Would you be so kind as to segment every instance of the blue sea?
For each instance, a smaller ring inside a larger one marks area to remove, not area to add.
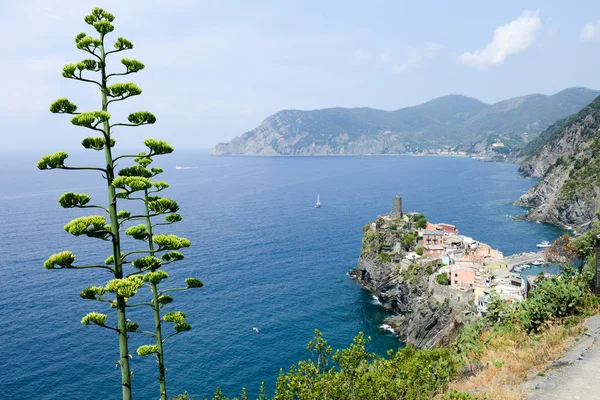
[[[369,349],[382,354],[403,344],[380,327],[387,313],[347,275],[359,257],[363,225],[390,211],[393,195],[402,195],[405,211],[419,210],[434,222],[456,223],[461,232],[502,250],[506,254],[536,250],[535,243],[558,237],[563,231],[551,226],[512,219],[525,211],[510,204],[535,183],[518,176],[516,165],[476,162],[466,158],[422,157],[281,157],[259,158],[211,157],[200,151],[178,151],[154,162],[165,169],[163,178],[172,185],[164,194],[179,202],[184,221],[165,230],[189,238],[193,244],[183,261],[167,267],[174,286],[188,276],[198,277],[206,284],[202,289],[175,293],[175,301],[167,309],[185,311],[194,330],[171,339],[166,348],[169,395],[187,391],[197,399],[207,397],[219,386],[228,396],[237,396],[243,386],[254,396],[263,380],[271,392],[280,369],[309,357],[306,346],[317,327],[335,348],[348,346],[358,331],[372,337]],[[0,358],[4,370],[0,377],[0,391],[2,399],[115,399],[120,397],[117,338],[113,331],[81,325],[79,319],[89,311],[106,311],[102,304],[79,299],[80,289],[105,283],[109,275],[101,271],[44,270],[43,263],[49,254],[70,248],[81,262],[103,261],[110,254],[110,244],[96,240],[71,237],[61,227],[72,218],[87,214],[84,210],[63,210],[56,200],[65,191],[84,192],[101,204],[106,204],[105,184],[95,172],[39,171],[34,167],[41,154],[3,154],[0,160],[0,238],[0,263],[2,275],[0,282]],[[134,394],[137,399],[158,398],[155,360],[135,356],[132,361]],[[91,152],[71,155],[71,165],[102,165],[102,154]],[[151,316],[137,308],[127,316],[151,330]],[[142,335],[132,335],[130,352],[149,341]],[[323,207],[313,208],[318,193]],[[109,322],[114,322],[115,316],[109,311]]]

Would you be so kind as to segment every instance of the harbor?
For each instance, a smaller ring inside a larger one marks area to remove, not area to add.
[[[501,262],[506,265],[509,270],[513,271],[516,267],[524,265],[533,265],[545,263],[545,255],[543,250],[538,252],[528,252],[520,253],[509,256],[504,257]],[[521,272],[520,270],[515,272]]]

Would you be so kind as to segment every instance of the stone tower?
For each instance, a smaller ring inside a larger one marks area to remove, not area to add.
[[[391,216],[393,218],[400,218],[403,216],[402,209],[402,197],[400,196],[394,196],[393,201],[393,210]]]

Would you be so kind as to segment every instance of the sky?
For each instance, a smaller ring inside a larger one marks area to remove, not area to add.
[[[77,148],[90,131],[72,126],[65,115],[52,115],[47,108],[53,100],[65,96],[85,111],[100,109],[100,93],[93,85],[62,78],[62,66],[88,57],[75,47],[74,37],[80,32],[96,33],[82,18],[96,5],[114,14],[115,31],[106,38],[110,46],[119,35],[128,39],[136,46],[131,51],[115,55],[108,63],[109,69],[118,73],[121,57],[139,59],[147,68],[120,81],[134,81],[144,90],[142,95],[117,104],[110,110],[114,119],[124,119],[130,111],[147,110],[156,114],[157,124],[148,127],[124,128],[115,134],[120,145],[136,148],[146,137],[165,139],[177,148],[208,148],[255,128],[268,116],[282,109],[316,109],[334,107],[369,107],[391,110],[422,103],[447,94],[462,94],[489,103],[531,93],[553,94],[572,85],[600,89],[600,2],[583,0],[575,4],[562,1],[379,1],[323,1],[133,0],[79,1],[3,0],[0,4],[0,80],[0,132],[4,150],[37,149],[55,150]]]

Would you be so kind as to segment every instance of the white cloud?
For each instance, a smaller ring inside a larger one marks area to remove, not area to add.
[[[460,61],[464,64],[468,66],[485,68],[490,66],[502,64],[508,56],[523,52],[529,48],[534,43],[537,32],[541,29],[542,23],[539,16],[539,9],[534,11],[529,10],[525,10],[520,17],[496,29],[492,40],[482,51],[468,52],[463,53],[460,57]]]
[[[352,61],[352,65],[359,66],[370,59],[370,54],[363,49],[362,48],[358,48],[353,54]]]
[[[584,40],[589,41],[596,40],[600,40],[600,20],[595,23],[596,24],[591,23],[584,26],[582,30],[581,37]]]
[[[441,44],[430,42],[426,42],[424,47],[417,48],[413,47],[408,48],[405,52],[404,57],[399,58],[392,66],[392,72],[399,74],[402,74],[410,72],[424,65],[429,60],[433,58],[443,47]]]

